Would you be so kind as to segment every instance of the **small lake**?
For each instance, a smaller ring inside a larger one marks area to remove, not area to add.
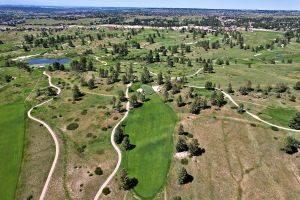
[[[27,63],[31,65],[40,65],[45,64],[43,65],[48,64],[53,64],[55,62],[59,62],[61,64],[66,64],[70,63],[71,60],[67,58],[61,59],[44,58],[37,58],[35,59],[31,59],[27,60]]]

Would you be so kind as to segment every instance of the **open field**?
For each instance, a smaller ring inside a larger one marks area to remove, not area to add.
[[[134,190],[142,199],[151,199],[160,191],[166,182],[166,180],[170,164],[170,160],[173,147],[172,134],[176,121],[176,114],[166,105],[162,101],[156,94],[151,96],[149,101],[145,103],[141,108],[131,111],[125,125],[125,133],[129,135],[130,142],[137,146],[132,150],[124,153],[124,158],[123,165],[128,171],[130,177],[136,177],[138,180],[138,185]]]
[[[172,165],[167,188],[167,193],[170,198],[178,195],[185,199],[281,199],[297,199],[300,192],[299,187],[299,152],[295,155],[291,156],[279,151],[281,139],[290,133],[280,132],[274,132],[268,127],[259,124],[244,115],[240,115],[226,107],[219,111],[208,111],[203,113],[199,117],[188,115],[183,117],[181,122],[189,133],[193,134],[194,138],[198,139],[200,146],[206,149],[205,153],[201,157],[188,158],[188,165],[182,165],[179,160],[175,159]],[[177,185],[176,180],[178,168],[182,166],[186,166],[187,170],[194,178],[193,182],[183,186]],[[294,134],[298,139],[299,135]]]

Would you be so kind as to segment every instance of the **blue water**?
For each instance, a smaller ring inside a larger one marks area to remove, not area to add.
[[[70,63],[70,59],[66,58],[62,59],[58,59],[44,58],[38,58],[34,59],[31,59],[27,60],[27,63],[31,65],[35,65],[48,64],[53,64],[55,62],[59,62],[61,64],[66,64]]]

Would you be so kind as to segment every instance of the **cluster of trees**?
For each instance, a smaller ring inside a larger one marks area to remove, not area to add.
[[[185,136],[180,136],[176,145],[176,152],[180,153],[181,152],[189,152],[190,154],[190,156],[198,156],[202,155],[205,151],[205,149],[201,148],[199,144],[197,139],[192,139],[191,142],[188,143]]]
[[[144,66],[143,71],[141,74],[140,81],[144,84],[145,84],[149,83],[153,81],[153,79],[148,69],[147,68],[146,66],[145,68]]]
[[[59,63],[60,62],[55,62],[52,64],[48,65],[48,70],[51,71],[58,71],[56,70],[64,71],[65,70],[65,66],[64,65]]]
[[[94,70],[94,66],[92,60],[86,60],[88,59],[84,56],[82,56],[79,61],[77,60],[72,60],[72,62],[70,64],[71,70],[76,71],[82,71],[80,72],[88,71],[92,71]]]
[[[154,50],[154,54],[153,56],[153,52],[151,49],[149,52],[146,56],[145,59],[147,64],[150,64],[156,62],[160,62],[160,57],[157,49]]]
[[[221,107],[226,104],[226,102],[224,98],[224,94],[220,91],[213,91],[211,96],[210,103],[211,101],[211,105]]]
[[[121,56],[125,56],[128,55],[129,51],[128,52],[128,47],[127,43],[123,44],[114,44],[112,45],[113,49],[112,48],[111,54],[113,55],[117,54]]]
[[[119,81],[119,75],[121,71],[121,65],[122,64],[118,63],[114,66],[116,67],[110,67],[110,69],[109,70],[103,69],[99,69],[99,76],[102,78],[107,78],[107,84],[111,84],[115,83]],[[130,77],[128,73],[125,78],[127,79],[125,79],[123,78],[124,83],[128,81],[130,81],[132,75],[132,73]]]
[[[29,66],[27,62],[19,61],[8,60],[10,59],[6,60],[5,59],[4,66],[5,67],[13,67],[15,66],[21,69],[23,69],[27,71],[27,72],[31,72],[31,68]]]
[[[191,103],[190,108],[190,113],[195,114],[199,114],[201,110],[203,110],[207,108],[208,108],[207,101],[207,99],[206,98],[198,97],[199,96],[195,97],[193,102]]]
[[[128,175],[127,171],[124,169],[122,169],[120,174],[119,181],[119,185],[121,189],[126,190],[130,190],[134,188],[138,183],[138,180],[135,178],[129,178]]]

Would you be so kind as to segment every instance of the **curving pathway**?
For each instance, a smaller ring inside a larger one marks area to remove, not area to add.
[[[122,156],[121,151],[117,144],[115,143],[114,138],[115,132],[117,128],[127,117],[129,113],[130,108],[130,104],[129,100],[128,100],[126,104],[126,110],[127,110],[125,114],[121,120],[116,124],[112,131],[111,138],[111,143],[118,155],[118,161],[116,166],[114,170],[107,179],[102,185],[99,189],[94,198],[94,200],[98,200],[100,196],[101,195],[103,190],[109,183],[110,182],[117,172],[121,164]],[[132,84],[133,83],[131,83],[127,85],[126,94],[126,98],[129,99],[129,94],[129,89]]]
[[[273,124],[262,119],[258,116],[250,112],[245,109],[244,109],[246,113],[247,114],[251,116],[253,118],[265,124],[275,127],[279,129],[293,132],[297,132],[300,133],[300,130],[293,129],[280,126]],[[214,89],[217,90],[218,90],[222,92],[226,98],[230,100],[232,103],[238,107],[239,107],[239,104],[233,99],[231,95],[227,93],[220,89],[216,88]],[[188,87],[196,88],[203,89],[206,87],[196,86],[188,86],[187,84],[187,88]]]
[[[46,181],[40,196],[39,200],[43,200],[44,199],[48,189],[49,184],[57,163],[59,155],[59,145],[58,140],[55,133],[47,123],[39,119],[32,116],[31,114],[32,110],[41,106],[53,100],[53,98],[50,99],[39,104],[31,108],[27,113],[28,117],[33,120],[43,125],[48,130],[52,137],[55,144],[55,156],[50,170]],[[58,87],[52,84],[51,80],[51,76],[49,75],[44,71],[43,74],[47,76],[48,77],[49,85],[54,88],[57,89],[57,95],[59,95],[61,91],[62,90]]]
[[[109,64],[105,61],[100,60],[100,58],[96,56],[94,56],[96,60],[100,62],[104,65],[107,66]]]

